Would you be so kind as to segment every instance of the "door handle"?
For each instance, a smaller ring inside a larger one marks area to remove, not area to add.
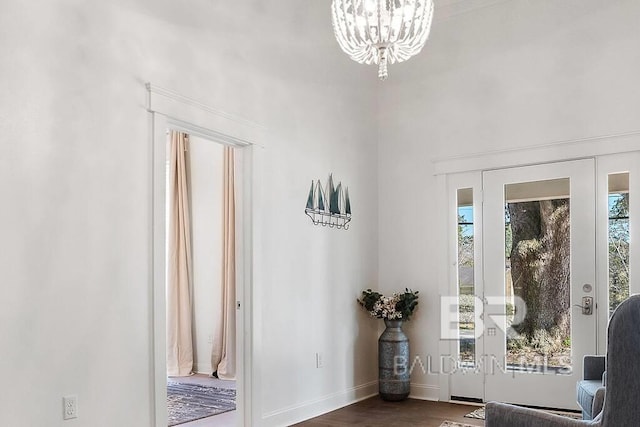
[[[593,313],[593,297],[588,296],[584,296],[583,298],[582,296],[582,305],[576,304],[574,305],[581,308],[582,310],[582,314],[585,315],[592,315]]]

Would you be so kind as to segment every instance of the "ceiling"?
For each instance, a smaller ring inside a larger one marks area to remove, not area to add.
[[[434,21],[446,20],[454,16],[497,5],[497,4],[504,3],[512,0],[434,0]]]

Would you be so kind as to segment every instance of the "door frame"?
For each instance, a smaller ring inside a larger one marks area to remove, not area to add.
[[[508,148],[435,158],[431,160],[437,187],[437,199],[439,206],[449,206],[448,180],[456,174],[469,173],[481,174],[482,171],[537,164],[551,163],[589,158],[596,158],[597,189],[596,198],[601,205],[601,165],[600,160],[610,156],[634,156],[634,167],[638,172],[630,185],[640,188],[640,162],[640,130],[629,132],[623,132],[606,135],[594,135],[570,140],[546,142],[517,148]],[[450,286],[448,251],[439,251],[437,255],[438,267],[437,272],[439,295],[453,295]],[[438,223],[443,226],[438,227],[435,237],[440,247],[450,248],[449,212],[441,208],[437,214]],[[439,371],[437,381],[439,401],[451,401],[451,378],[446,368]],[[440,338],[438,342],[439,355],[452,354],[453,344],[448,340]],[[597,279],[601,280],[603,262],[598,248],[596,264]],[[632,239],[640,242],[640,227],[631,227]],[[630,211],[640,212],[640,198],[634,203],[632,198]],[[640,251],[631,251],[632,260],[636,260],[635,265],[640,265]],[[606,326],[598,319],[599,336],[606,335]],[[604,352],[607,346],[601,338],[598,342],[598,352]],[[597,230],[597,244],[602,246],[602,230]],[[599,206],[596,220],[599,224],[602,208]],[[606,243],[606,232],[604,242]]]
[[[150,281],[149,285],[150,317],[150,364],[151,418],[153,427],[167,427],[166,396],[167,388],[166,365],[166,280],[165,263],[166,133],[167,129],[182,131],[209,140],[237,148],[241,159],[238,165],[242,175],[240,194],[241,216],[241,235],[238,244],[238,259],[240,267],[237,272],[238,282],[236,289],[237,308],[236,312],[237,408],[236,426],[257,425],[260,419],[261,404],[260,399],[259,367],[253,355],[259,351],[260,342],[258,333],[261,317],[260,305],[252,302],[260,300],[259,281],[261,276],[260,239],[261,225],[260,216],[264,142],[266,138],[266,128],[243,119],[214,109],[197,101],[166,89],[146,83],[146,90],[149,133],[150,184],[149,216],[152,220],[150,234]]]

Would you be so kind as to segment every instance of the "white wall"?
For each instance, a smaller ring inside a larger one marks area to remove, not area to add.
[[[190,174],[189,178],[191,211],[193,278],[193,312],[194,370],[199,373],[210,374],[218,367],[212,369],[211,362],[212,343],[220,340],[222,324],[222,236],[223,162],[224,145],[190,135],[188,156]]]
[[[267,127],[271,138],[265,141],[263,187],[268,190],[262,212],[264,273],[261,279],[262,343],[258,357],[261,368],[260,412],[268,424],[283,424],[353,399],[354,388],[375,380],[375,326],[354,303],[360,289],[377,285],[377,133],[370,125],[375,106],[375,71],[355,64],[341,53],[332,35],[328,3],[287,0],[275,2],[147,1],[88,2],[77,0],[22,1],[7,0],[0,5],[0,131],[0,192],[3,202],[0,217],[2,289],[0,317],[0,377],[13,388],[0,399],[0,411],[4,424],[36,427],[62,425],[61,397],[77,393],[80,417],[64,426],[149,426],[151,417],[150,200],[151,161],[144,82],[151,82]],[[313,227],[303,211],[310,180],[325,179],[330,172],[349,187],[355,216],[347,232]],[[314,352],[325,352],[325,368],[316,370]]]
[[[433,202],[435,183],[431,158],[634,130],[638,128],[640,59],[637,54],[637,1],[570,0],[551,2],[507,1],[436,23],[424,53],[406,63],[392,65],[387,82],[377,84],[375,69],[355,64],[339,51],[331,33],[329,3],[319,1],[239,2],[121,0],[91,4],[78,0],[4,1],[0,6],[0,130],[0,194],[4,203],[0,215],[2,289],[0,317],[0,377],[12,386],[11,394],[0,399],[0,412],[6,425],[61,426],[61,396],[72,393],[79,395],[80,418],[64,426],[147,426],[151,418],[150,203],[150,157],[143,85],[146,80],[267,126],[270,136],[264,154],[263,258],[260,345],[260,413],[266,424],[286,424],[336,406],[372,390],[366,386],[376,379],[376,324],[354,304],[361,289],[380,285],[390,291],[408,286],[421,290],[421,308],[409,327],[414,353],[436,353],[438,312],[435,256],[440,249],[432,238],[437,229]],[[330,172],[349,187],[355,216],[347,232],[314,227],[302,212],[311,179],[325,179]],[[433,377],[413,377],[414,383],[425,385],[426,394],[438,389]],[[324,352],[325,368],[316,370],[314,353]]]
[[[437,237],[439,232],[438,211],[444,207],[435,205],[437,190],[433,159],[636,131],[640,129],[640,86],[636,83],[640,70],[640,57],[637,53],[639,2],[632,0],[607,1],[579,0],[534,2],[522,0],[486,1],[492,6],[438,20],[438,10],[431,35],[422,53],[408,62],[390,66],[390,76],[381,91],[378,115],[380,138],[379,164],[380,282],[389,291],[409,286],[421,291],[420,307],[409,328],[413,356],[438,356],[439,307],[436,259],[444,247]],[[438,397],[438,378],[415,371],[412,380],[415,396]],[[636,146],[640,148],[640,139],[635,135]]]

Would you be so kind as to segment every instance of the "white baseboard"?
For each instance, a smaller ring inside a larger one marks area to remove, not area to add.
[[[373,381],[338,392],[327,395],[320,398],[267,413],[263,415],[261,425],[268,426],[278,426],[289,425],[304,421],[338,409],[373,396],[378,394],[378,381]]]
[[[439,395],[440,389],[438,386],[423,384],[419,384],[411,383],[411,389],[409,398],[424,400],[439,401]]]

